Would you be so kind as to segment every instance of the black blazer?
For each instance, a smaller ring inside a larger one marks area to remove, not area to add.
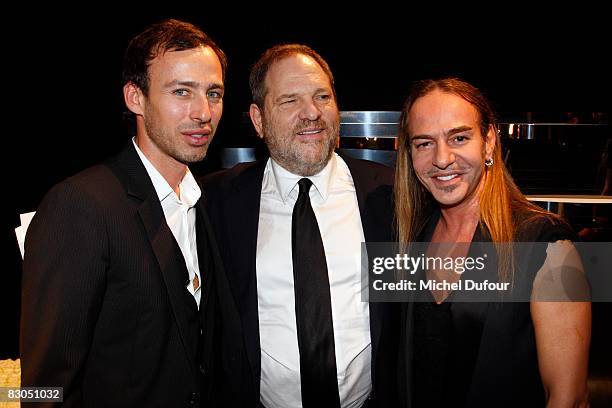
[[[405,389],[414,389],[420,395],[414,401],[409,392],[401,396],[403,405],[417,408],[453,405],[459,407],[542,407],[546,405],[545,394],[539,371],[535,335],[529,302],[466,302],[458,301],[449,303],[451,331],[450,340],[441,336],[437,328],[420,329],[416,319],[420,306],[410,303],[403,304],[403,308],[400,377]],[[565,239],[575,241],[577,237],[566,224],[559,222],[553,223],[549,218],[544,216],[525,222],[518,214],[514,214],[517,231],[516,242],[552,242]],[[521,252],[517,263],[513,284],[518,293],[531,293],[531,286],[536,273],[544,262],[546,255],[542,247],[535,247],[531,252]],[[431,212],[417,241],[429,243],[441,215],[437,208]],[[471,256],[478,256],[478,242],[493,242],[488,230],[479,226],[475,231],[470,248]],[[491,276],[493,282],[497,277],[498,257],[493,253],[488,259],[486,269],[479,273]],[[420,381],[424,374],[436,381],[436,390],[430,389]],[[428,357],[433,355],[440,356],[447,353],[448,357],[441,364],[432,362]],[[444,373],[452,381],[451,385],[442,382],[438,374],[450,369],[450,374]],[[420,320],[434,317],[430,314],[422,314]],[[448,341],[453,342],[450,351],[445,350]],[[462,278],[471,277],[468,271]],[[431,393],[438,393],[434,398],[430,398]],[[427,373],[422,371],[427,364]]]
[[[256,272],[256,249],[262,181],[267,160],[238,165],[231,169],[208,176],[204,181],[205,202],[220,249],[230,286],[239,310],[246,347],[250,377],[240,379],[249,382],[250,389],[255,391],[248,401],[250,406],[256,406],[259,402],[260,376],[260,348]],[[393,215],[392,194],[393,170],[380,164],[344,157],[354,180],[365,238],[368,242],[384,242],[393,241],[392,223]],[[395,407],[397,396],[397,377],[396,373],[399,329],[399,309],[396,304],[380,303],[370,303],[370,326],[372,346],[372,372],[373,390],[369,404],[387,407]]]
[[[198,256],[203,279],[200,311],[186,288],[188,274],[182,253],[166,222],[160,202],[146,171],[131,142],[120,154],[106,163],[91,168],[56,185],[44,198],[28,230],[23,269],[21,332],[20,341],[22,373],[22,386],[46,386],[63,387],[65,406],[126,407],[142,406],[155,407],[200,406],[211,397],[210,386],[217,380],[211,377],[214,361],[212,349],[227,337],[215,325],[215,319],[239,322],[231,303],[219,306],[218,301],[226,302],[231,296],[218,296],[225,288],[220,259],[203,205],[199,202],[196,214]]]

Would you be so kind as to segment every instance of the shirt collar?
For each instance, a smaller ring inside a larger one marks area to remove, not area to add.
[[[201,196],[201,191],[193,175],[187,167],[186,173],[179,185],[179,190],[181,194],[180,200],[184,203],[191,207],[195,206],[195,205]]]
[[[299,192],[298,182],[303,176],[297,175],[287,170],[270,157],[271,166],[275,184],[283,202],[287,204],[291,199],[296,200]],[[311,180],[315,188],[316,194],[312,197],[315,197],[322,202],[326,201],[329,194],[330,186],[336,171],[336,153],[333,153],[330,159],[324,168],[320,172],[315,175],[307,177]]]
[[[160,202],[164,201],[168,196],[172,195],[178,199],[178,198],[169,184],[139,148],[135,141],[135,137],[133,137],[132,142],[138,155],[142,162],[152,182]],[[201,195],[201,191],[195,179],[189,169],[187,168],[186,173],[179,184],[179,189],[182,201],[191,207],[195,205]]]

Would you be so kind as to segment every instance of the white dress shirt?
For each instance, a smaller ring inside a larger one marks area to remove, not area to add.
[[[341,407],[360,407],[371,391],[371,346],[368,303],[360,301],[362,288],[360,265],[361,243],[364,239],[355,187],[348,166],[338,155],[334,154],[327,165],[318,175],[308,177],[314,185],[310,190],[311,203],[320,229],[326,257],[330,287],[337,373]],[[261,196],[258,232],[256,265],[261,356],[261,401],[268,408],[302,407],[301,399],[299,353],[296,326],[291,234],[292,226],[292,213],[299,191],[297,183],[302,177],[291,173],[269,158],[264,173]]]
[[[136,144],[133,137],[134,146],[152,182],[163,209],[166,221],[183,255],[189,275],[188,291],[193,295],[199,308],[201,296],[201,287],[202,281],[199,268],[196,238],[195,217],[195,205],[201,195],[201,191],[189,168],[179,185],[180,196],[177,195],[169,184],[142,152]],[[197,275],[198,288],[194,290],[194,279]]]

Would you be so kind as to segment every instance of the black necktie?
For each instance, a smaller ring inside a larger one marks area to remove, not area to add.
[[[294,207],[292,217],[292,251],[294,282],[297,331],[300,356],[300,367],[302,404],[303,408],[317,408],[340,407],[337,379],[329,280],[324,249],[318,224],[309,197],[309,192],[312,182],[306,178],[299,180],[299,195]]]

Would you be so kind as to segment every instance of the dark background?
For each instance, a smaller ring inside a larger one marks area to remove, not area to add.
[[[10,202],[3,234],[8,261],[2,269],[0,292],[2,325],[0,331],[0,358],[17,355],[20,260],[12,229],[18,225],[18,213],[34,210],[50,186],[118,151],[129,138],[122,123],[121,60],[128,40],[150,23],[166,17],[181,18],[201,26],[229,56],[224,114],[208,158],[194,172],[206,172],[216,166],[220,147],[247,145],[255,143],[242,116],[249,106],[248,75],[250,66],[267,47],[282,42],[300,42],[311,46],[328,61],[335,76],[341,110],[399,110],[412,80],[451,75],[466,79],[486,92],[503,119],[537,118],[547,121],[564,121],[568,112],[609,112],[611,62],[607,14],[600,10],[555,9],[535,16],[532,10],[482,10],[489,15],[443,10],[441,4],[431,11],[403,10],[381,4],[345,7],[329,13],[330,4],[294,3],[272,9],[246,9],[238,3],[228,2],[228,7],[209,9],[205,3],[185,3],[181,13],[156,13],[148,9],[136,12],[89,5],[87,9],[33,9],[5,14],[3,60],[4,72],[4,153],[5,179],[9,181],[4,200]]]

